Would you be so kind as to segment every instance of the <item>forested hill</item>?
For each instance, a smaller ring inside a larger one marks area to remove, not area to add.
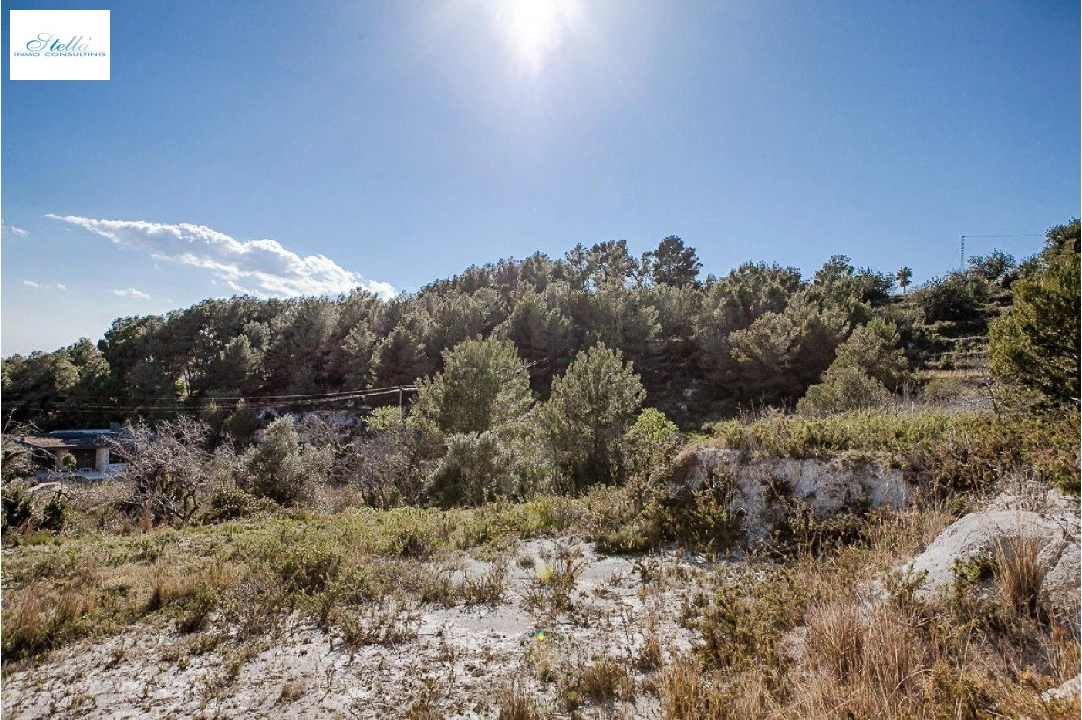
[[[834,256],[809,278],[779,264],[745,263],[723,277],[703,276],[695,250],[672,235],[640,258],[631,257],[623,240],[573,248],[558,260],[542,254],[469,268],[451,279],[435,281],[415,294],[384,301],[361,289],[340,298],[257,299],[249,296],[209,300],[164,316],[119,317],[96,345],[87,338],[60,350],[11,356],[3,362],[4,423],[34,421],[44,429],[66,426],[82,427],[206,406],[213,398],[305,396],[410,383],[441,370],[442,352],[476,336],[511,340],[528,365],[532,389],[541,398],[547,397],[552,379],[565,370],[578,351],[598,343],[620,350],[641,376],[648,402],[685,424],[734,413],[740,406],[795,403],[839,357],[859,358],[861,380],[897,393],[914,363],[949,346],[952,336],[985,336],[989,320],[1011,305],[1013,281],[1040,267],[1040,256],[1020,263],[999,252],[969,259],[968,268],[911,289],[909,268],[886,272],[854,267],[846,256]],[[1078,244],[1079,225],[1077,220],[1049,230],[1046,253]]]

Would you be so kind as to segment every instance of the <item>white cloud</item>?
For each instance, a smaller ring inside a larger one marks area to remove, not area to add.
[[[47,283],[41,283],[31,280],[23,280],[22,284],[27,287],[43,290],[57,290],[61,291],[66,290],[66,285],[62,283],[49,284]]]
[[[25,229],[10,225],[4,222],[0,218],[0,229],[4,233],[10,233],[19,237],[24,237],[30,233]]]
[[[383,297],[393,297],[397,292],[388,282],[364,280],[359,274],[344,269],[322,254],[312,255],[303,258],[271,239],[240,241],[207,227],[185,223],[173,225],[139,221],[120,221],[48,214],[47,217],[87,229],[124,247],[145,251],[153,257],[205,269],[236,292],[278,296],[321,295],[347,292],[360,285]]]
[[[129,289],[117,290],[112,290],[113,294],[118,296],[145,299],[150,299],[151,295],[133,288],[127,288]]]

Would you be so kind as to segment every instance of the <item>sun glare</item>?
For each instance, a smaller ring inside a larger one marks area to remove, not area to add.
[[[521,70],[533,75],[540,73],[551,55],[575,28],[579,15],[577,0],[497,0],[494,6],[496,32]]]

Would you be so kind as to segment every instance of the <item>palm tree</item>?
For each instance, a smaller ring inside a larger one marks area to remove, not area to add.
[[[896,279],[904,294],[906,293],[906,289],[910,283],[912,276],[912,269],[907,266],[904,266],[898,270],[896,274]]]

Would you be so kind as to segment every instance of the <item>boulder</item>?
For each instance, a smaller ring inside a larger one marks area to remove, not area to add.
[[[1078,634],[1080,614],[1080,591],[1082,572],[1080,561],[1079,526],[1076,500],[1074,513],[1067,511],[1036,512],[1031,510],[1013,509],[1009,498],[1000,497],[991,504],[991,509],[966,515],[947,528],[919,556],[902,568],[909,575],[925,574],[919,593],[925,596],[949,588],[955,579],[954,566],[984,557],[990,558],[1001,552],[1009,552],[1011,539],[1031,540],[1039,546],[1038,561],[1046,570],[1041,589],[1054,613]]]

